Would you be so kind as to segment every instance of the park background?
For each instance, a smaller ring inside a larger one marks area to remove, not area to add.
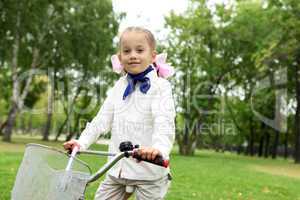
[[[168,53],[168,60],[175,68],[176,74],[168,80],[172,82],[177,114],[176,119],[176,141],[171,157],[171,165],[174,178],[167,199],[300,199],[300,42],[300,2],[296,0],[274,0],[214,1],[200,0],[174,1],[174,10],[168,9],[163,18],[148,19],[141,13],[135,18],[144,19],[142,24],[134,23],[132,13],[127,13],[118,8],[122,1],[96,0],[0,0],[0,138],[0,199],[10,199],[10,192],[27,143],[39,143],[60,148],[63,141],[78,137],[88,121],[97,113],[108,91],[119,76],[111,71],[110,56],[117,52],[117,40],[118,32],[128,25],[142,25],[151,30],[158,36],[158,53]],[[138,10],[147,7],[147,14],[155,15],[164,4],[157,1],[128,1],[126,6]],[[105,158],[92,159],[83,157],[95,171],[105,162]],[[107,134],[92,148],[104,150],[108,147],[104,144],[111,135]],[[87,199],[91,199],[98,185],[94,183],[87,192]],[[163,25],[155,28],[154,23]]]

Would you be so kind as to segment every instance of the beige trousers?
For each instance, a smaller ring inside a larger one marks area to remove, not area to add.
[[[114,176],[107,175],[105,179],[101,184],[98,189],[95,196],[95,200],[120,200],[127,199],[128,193],[135,193],[136,200],[162,200],[166,194],[170,183],[168,176],[166,176],[157,180],[150,181],[138,180],[131,180],[112,177]]]

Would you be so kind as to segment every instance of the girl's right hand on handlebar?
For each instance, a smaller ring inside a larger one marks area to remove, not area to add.
[[[71,140],[66,142],[63,144],[64,149],[70,151],[68,152],[72,152],[72,151],[76,145],[80,150],[80,144],[75,140]]]

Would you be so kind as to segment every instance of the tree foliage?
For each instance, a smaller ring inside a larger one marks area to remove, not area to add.
[[[285,145],[286,149],[295,142],[296,150],[300,148],[298,132],[299,128],[298,105],[288,111],[290,102],[299,102],[293,94],[297,94],[297,80],[299,81],[299,72],[295,69],[298,64],[297,60],[299,44],[299,5],[298,1],[289,0],[277,1],[238,1],[231,4],[217,4],[212,6],[209,1],[201,0],[192,0],[186,13],[179,15],[173,13],[166,18],[167,26],[171,31],[169,39],[169,52],[173,58],[172,63],[177,66],[179,79],[174,80],[176,95],[178,101],[179,113],[181,121],[178,125],[177,137],[180,148],[188,149],[196,146],[191,144],[198,138],[197,142],[207,146],[204,141],[210,141],[208,145],[216,149],[223,148],[245,149],[245,153],[253,155],[259,152],[272,152],[272,157],[276,157],[279,145]],[[283,144],[287,139],[282,137],[292,129],[281,128],[290,123],[284,122],[284,118],[290,120],[289,115],[295,115],[293,134],[296,140]],[[228,123],[234,126],[234,136],[226,134],[222,128],[217,129],[212,125]],[[227,148],[229,137],[231,144]],[[285,90],[288,95],[283,95]],[[193,150],[187,152],[191,154]]]

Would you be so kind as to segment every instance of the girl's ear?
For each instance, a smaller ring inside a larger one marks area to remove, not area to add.
[[[157,52],[154,50],[152,53],[152,63],[154,63],[156,59]]]
[[[119,51],[117,54],[119,61],[121,61],[121,55]]]

